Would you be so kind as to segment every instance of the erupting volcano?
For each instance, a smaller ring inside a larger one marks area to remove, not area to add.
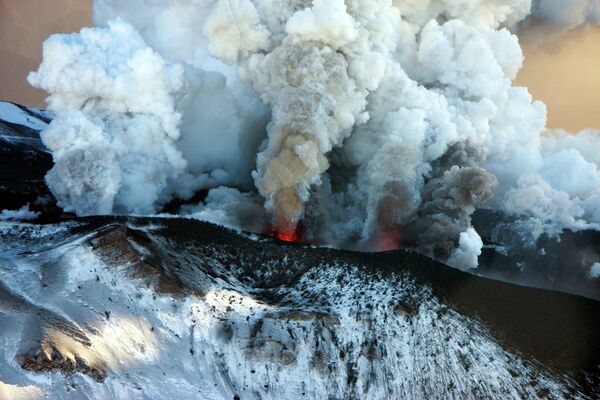
[[[399,227],[390,226],[382,229],[379,233],[375,235],[375,240],[377,244],[374,246],[376,251],[389,251],[404,248],[408,246],[402,242],[403,241],[401,228]]]
[[[270,236],[278,239],[284,242],[305,243],[304,234],[303,236],[304,230],[302,223],[300,222],[295,228],[294,230],[289,230],[279,231],[274,228],[270,228],[269,234]]]
[[[288,399],[600,398],[600,131],[589,129],[578,133],[546,128],[547,107],[514,82],[524,61],[518,34],[552,38],[600,22],[599,0],[93,0],[94,25],[77,33],[52,35],[44,42],[42,64],[26,78],[31,86],[48,92],[46,111],[0,102],[0,344],[0,398],[93,398]]]
[[[122,213],[154,214],[175,197],[185,202],[199,192],[209,192],[203,203],[184,205],[181,214],[269,235],[271,225],[282,239],[296,240],[295,225],[302,220],[312,242],[346,248],[377,250],[401,247],[391,226],[408,226],[401,239],[427,254],[466,269],[477,267],[478,243],[470,218],[477,209],[494,209],[515,217],[514,234],[532,243],[545,234],[555,238],[563,229],[596,229],[600,220],[600,178],[597,135],[590,131],[573,135],[545,130],[545,105],[532,99],[526,89],[511,85],[524,59],[515,33],[533,21],[546,21],[558,32],[595,20],[596,4],[580,1],[579,13],[564,21],[551,1],[517,0],[419,3],[399,1],[329,0],[268,2],[243,0],[156,2],[95,1],[94,16],[97,27],[82,30],[80,34],[52,36],[45,44],[42,65],[28,77],[31,84],[49,92],[48,105],[55,118],[41,136],[56,161],[46,180],[61,208],[79,215]],[[383,208],[388,215],[383,226],[379,214]]]

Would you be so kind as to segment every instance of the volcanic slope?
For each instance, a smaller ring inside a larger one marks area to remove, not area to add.
[[[413,252],[357,253],[285,243],[266,237],[242,234],[191,219],[95,217],[43,225],[0,222],[0,398],[263,399],[306,399],[598,398],[600,354],[600,302],[573,295],[516,286],[466,274]]]
[[[51,196],[43,177],[53,165],[52,157],[43,144],[39,136],[39,131],[47,127],[51,117],[47,112],[37,109],[32,109],[11,103],[0,101],[0,209],[14,209],[19,208],[28,202],[33,203],[42,196]]]

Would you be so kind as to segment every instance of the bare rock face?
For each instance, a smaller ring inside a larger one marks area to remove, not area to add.
[[[174,219],[98,217],[47,225],[0,223],[0,386],[9,388],[13,397],[34,391],[55,399],[105,398],[266,399],[311,398],[546,398],[597,397],[600,359],[600,303],[580,297],[496,282],[459,272],[410,251],[374,254],[354,253],[279,242],[269,238],[249,237],[197,221]]]
[[[163,294],[178,295],[189,292],[186,288],[171,278],[159,268],[160,261],[149,237],[142,231],[120,225],[106,227],[89,241],[93,248],[105,263],[120,268],[125,275],[134,280],[142,281],[158,293]]]
[[[75,354],[66,353],[59,345],[54,344],[48,340],[44,340],[41,344],[41,349],[33,354],[22,356],[20,364],[23,369],[39,372],[46,372],[59,371],[67,376],[76,373],[81,373],[89,376],[101,384],[106,377],[106,371],[104,365],[91,365],[84,359]]]

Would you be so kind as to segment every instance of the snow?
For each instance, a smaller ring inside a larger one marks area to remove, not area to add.
[[[0,291],[5,286],[26,301],[17,302],[9,296],[1,305],[0,321],[0,376],[16,379],[20,387],[0,386],[5,393],[39,393],[56,400],[73,398],[71,387],[76,386],[78,399],[121,398],[149,399],[168,398],[203,399],[241,399],[348,398],[382,399],[393,398],[477,398],[483,394],[490,398],[537,398],[541,387],[557,399],[565,393],[563,383],[502,348],[477,321],[466,318],[440,304],[427,286],[415,284],[410,278],[392,274],[384,279],[366,276],[359,266],[340,264],[335,257],[287,287],[274,289],[282,301],[261,300],[260,293],[235,278],[235,266],[229,264],[234,253],[237,266],[244,263],[243,249],[220,244],[182,249],[163,241],[157,232],[143,230],[168,262],[161,264],[175,274],[182,273],[191,292],[176,294],[161,292],[153,281],[135,271],[135,262],[119,259],[117,245],[108,249],[117,251],[106,259],[87,239],[105,233],[107,227],[58,241],[52,229],[34,239],[38,244],[61,243],[49,250],[9,255],[0,251]],[[58,315],[81,331],[91,344],[86,346],[63,333],[51,331],[48,337],[66,357],[75,357],[93,368],[107,368],[107,377],[101,384],[81,373],[66,376],[59,372],[28,373],[12,361],[31,327],[40,325],[39,315]],[[274,260],[262,259],[256,269],[264,269],[266,261],[275,263],[274,267],[285,270],[297,261],[287,257]],[[0,245],[8,248],[23,235],[27,236],[27,225],[20,225],[21,230]]]
[[[34,117],[28,114],[24,111],[12,103],[0,101],[0,119],[11,123],[20,125],[25,126],[34,130],[40,131],[46,128],[48,124],[42,120]],[[31,110],[35,113],[40,113],[40,110]]]

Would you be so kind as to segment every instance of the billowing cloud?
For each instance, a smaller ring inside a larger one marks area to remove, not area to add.
[[[287,234],[299,231],[313,242],[366,249],[388,249],[406,242],[459,268],[474,268],[483,243],[471,225],[471,214],[479,207],[495,208],[519,217],[519,229],[535,237],[569,228],[595,227],[599,221],[600,181],[599,158],[590,149],[599,146],[596,132],[571,136],[546,130],[546,108],[524,89],[512,85],[524,59],[514,29],[529,16],[568,27],[594,20],[598,2],[586,1],[564,12],[554,2],[522,0],[418,1],[364,0],[309,1],[209,0],[96,0],[94,17],[99,27],[77,35],[52,37],[47,44],[43,64],[30,82],[50,92],[50,108],[58,116],[44,136],[58,163],[47,179],[63,205],[82,214],[120,212],[155,213],[169,196],[189,197],[200,189],[212,190],[204,203],[186,210],[200,218],[260,231],[272,229]],[[105,24],[117,16],[126,21]]]

